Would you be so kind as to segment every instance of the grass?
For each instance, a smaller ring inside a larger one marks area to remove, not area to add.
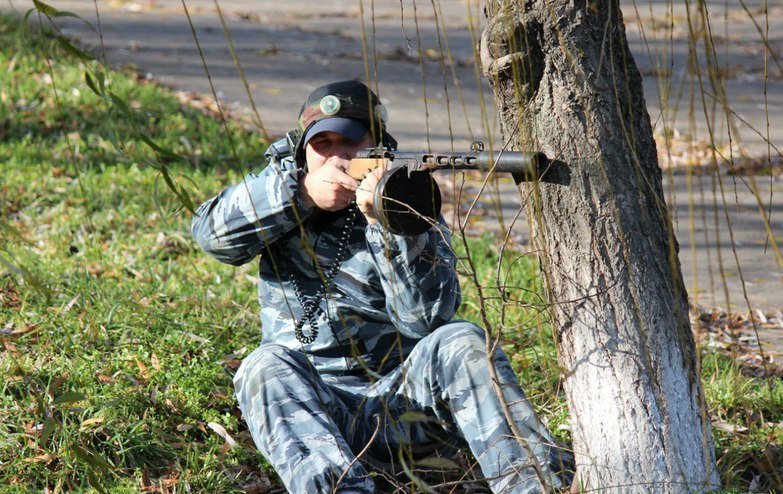
[[[101,71],[98,65],[79,63],[50,38],[25,30],[24,24],[4,17],[0,23],[0,66],[13,68],[0,72],[0,161],[2,169],[0,188],[3,235],[0,251],[5,268],[0,277],[0,321],[4,346],[0,366],[5,377],[0,396],[0,485],[22,490],[107,488],[132,491],[145,485],[186,486],[197,492],[226,492],[260,480],[253,471],[263,471],[263,461],[248,448],[225,449],[226,441],[208,425],[216,424],[237,437],[240,421],[232,395],[230,376],[237,362],[259,338],[253,287],[246,277],[250,271],[217,264],[198,252],[188,235],[188,214],[163,179],[162,166],[181,189],[202,197],[241,177],[249,163],[261,163],[265,142],[233,123],[234,151],[220,122],[180,103],[174,95],[153,84],[138,81],[134,73],[106,73],[107,86],[129,105],[133,121],[86,87],[84,73]],[[164,160],[144,139],[183,157]]]
[[[255,451],[232,396],[231,377],[239,362],[260,340],[252,264],[238,269],[215,262],[197,250],[188,233],[189,214],[182,206],[184,197],[196,202],[238,180],[261,161],[265,143],[235,122],[226,128],[212,116],[184,105],[168,91],[129,72],[107,72],[97,63],[82,60],[52,38],[30,30],[17,20],[0,17],[0,78],[0,336],[0,373],[0,492],[80,491],[137,492],[141,490],[168,492],[265,492],[280,484]],[[532,401],[559,439],[568,441],[567,414],[550,326],[543,308],[539,278],[530,259],[517,250],[507,250],[501,268],[502,284],[515,290],[494,290],[498,256],[495,238],[482,237],[457,246],[473,263],[462,263],[464,301],[461,316],[478,322],[482,319],[478,285],[483,288],[485,316],[493,328],[504,328],[505,346]],[[732,359],[704,351],[703,377],[713,419],[740,427],[730,431],[715,428],[716,448],[725,486],[732,490],[782,490],[783,386],[744,377]],[[534,304],[514,303],[510,295]],[[227,447],[229,435],[240,447]]]

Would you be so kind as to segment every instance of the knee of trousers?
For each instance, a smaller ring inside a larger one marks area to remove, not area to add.
[[[262,344],[244,359],[233,379],[235,391],[241,410],[245,412],[244,407],[253,397],[261,395],[271,397],[278,395],[284,396],[292,391],[282,387],[282,383],[286,383],[286,388],[291,387],[295,382],[302,386],[313,387],[316,373],[305,356],[299,352],[278,344]],[[312,379],[307,378],[312,375]]]
[[[486,333],[482,328],[468,321],[457,321],[443,325],[425,338],[416,349],[421,352],[416,360],[423,358],[434,375],[449,382],[459,374],[467,373],[476,377],[479,381],[488,376]],[[493,361],[496,366],[502,380],[511,383],[516,382],[516,378],[505,354],[502,349],[498,348],[493,355]]]
[[[439,359],[448,358],[452,358],[456,355],[464,355],[466,351],[474,355],[479,354],[483,356],[486,355],[486,335],[483,329],[473,323],[466,321],[455,321],[442,326],[426,337],[426,345],[432,351],[434,351]]]
[[[418,369],[443,386],[451,382],[457,375],[468,374],[482,373],[486,366],[486,351],[485,332],[475,324],[464,321],[458,321],[449,323],[440,327],[418,343],[409,361],[411,367],[423,366]]]

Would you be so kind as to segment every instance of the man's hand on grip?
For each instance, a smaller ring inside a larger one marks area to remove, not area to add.
[[[323,164],[312,172],[305,175],[300,189],[301,199],[304,206],[313,207],[328,211],[337,211],[345,208],[354,200],[359,182],[348,175],[344,171],[348,160],[338,159]]]

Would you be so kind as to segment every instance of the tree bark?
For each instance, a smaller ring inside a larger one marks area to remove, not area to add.
[[[483,69],[494,91],[503,138],[513,148],[542,150],[556,161],[528,190],[533,239],[541,254],[571,416],[573,445],[577,461],[577,479],[584,488],[613,492],[698,492],[719,487],[711,432],[699,376],[697,354],[689,320],[687,294],[682,279],[671,222],[666,208],[651,126],[642,91],[642,80],[628,47],[618,0],[488,0],[485,7],[488,22],[479,47]]]

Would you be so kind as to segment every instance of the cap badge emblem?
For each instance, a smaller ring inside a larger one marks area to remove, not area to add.
[[[328,116],[332,116],[336,114],[340,111],[341,106],[341,102],[336,96],[332,95],[327,95],[320,100],[319,108],[323,114]]]

